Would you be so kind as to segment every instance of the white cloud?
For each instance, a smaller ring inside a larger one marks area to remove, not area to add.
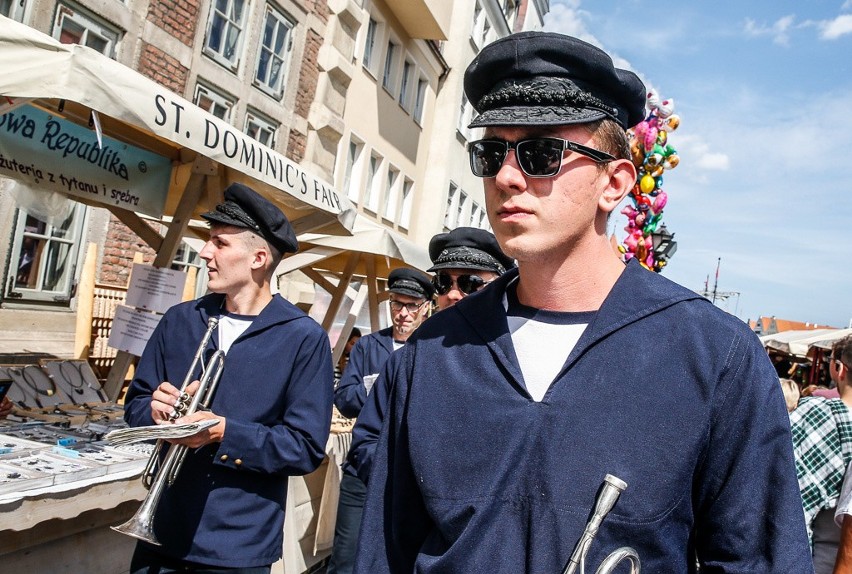
[[[852,0],[846,0],[842,6],[841,5],[841,10],[852,10]]]
[[[795,17],[792,15],[788,15],[777,20],[770,26],[760,24],[749,18],[745,19],[744,30],[748,35],[755,36],[771,36],[774,43],[781,45],[788,45],[789,41],[789,32],[794,26]]]
[[[690,170],[695,169],[710,171],[727,171],[730,166],[730,159],[727,153],[712,150],[711,145],[698,136],[692,134],[676,132],[669,140],[678,151],[684,165],[688,166]]]
[[[852,34],[852,14],[845,14],[839,16],[833,20],[827,21],[820,23],[821,34],[820,35],[821,39],[830,40],[834,40],[846,34]],[[846,3],[852,5],[852,1]]]
[[[585,23],[589,16],[588,12],[580,9],[581,0],[564,0],[552,5],[545,22],[544,29],[547,31],[557,32],[579,38],[596,45],[600,46],[600,43],[588,30]]]

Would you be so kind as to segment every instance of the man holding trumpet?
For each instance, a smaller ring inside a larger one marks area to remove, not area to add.
[[[707,572],[812,573],[793,459],[789,422],[777,376],[759,340],[744,323],[714,307],[708,300],[630,261],[626,266],[610,246],[607,219],[637,182],[625,130],[644,119],[645,87],[634,73],[616,68],[607,53],[579,39],[548,32],[520,32],[486,45],[465,72],[464,91],[478,114],[469,127],[484,128],[483,139],[467,143],[472,174],[482,178],[487,214],[501,249],[518,264],[480,292],[431,317],[386,364],[375,386],[391,390],[369,480],[355,574],[541,574],[615,570],[607,552],[623,544],[632,548],[609,555],[619,559],[640,560],[643,573]]]
[[[173,421],[180,424],[215,418],[219,423],[190,437],[168,441],[190,448],[173,484],[165,488],[154,515],[153,529],[160,546],[140,541],[131,563],[130,573],[203,572],[264,573],[281,556],[284,513],[288,476],[308,474],[321,464],[328,435],[332,401],[332,360],[327,336],[318,324],[289,302],[270,292],[271,278],[284,253],[298,250],[296,236],[285,215],[273,204],[243,184],[232,184],[224,193],[225,201],[203,216],[211,225],[210,238],[199,255],[207,264],[209,294],[197,300],[176,305],[164,315],[147,346],[125,399],[125,418],[131,426],[171,423],[181,393],[177,387],[185,378],[212,316],[219,320],[204,352],[205,358],[215,349],[226,353],[222,375],[209,407]],[[199,388],[196,380],[185,389],[190,396]]]

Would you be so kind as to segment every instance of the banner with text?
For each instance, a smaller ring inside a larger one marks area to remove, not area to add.
[[[162,216],[170,183],[171,163],[169,159],[104,136],[100,145],[95,130],[90,130],[29,105],[24,105],[0,116],[0,176],[5,176],[21,181],[34,188],[55,191],[155,217]]]

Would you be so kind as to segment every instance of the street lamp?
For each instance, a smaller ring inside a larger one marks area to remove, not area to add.
[[[655,231],[651,235],[654,257],[656,261],[664,262],[671,258],[675,253],[677,249],[677,242],[673,240],[674,234],[669,232],[664,223]]]

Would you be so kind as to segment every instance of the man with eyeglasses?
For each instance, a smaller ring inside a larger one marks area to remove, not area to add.
[[[514,260],[503,253],[493,234],[483,229],[468,227],[458,227],[449,232],[436,235],[430,241],[429,252],[433,265],[428,271],[433,272],[432,283],[436,293],[436,303],[438,310],[447,309],[466,296],[478,291],[504,273],[508,269],[514,268]]]
[[[834,518],[837,526],[841,528],[839,544],[836,555],[836,561],[833,572],[835,574],[844,574],[852,571],[852,469],[852,461],[850,461],[846,469],[841,491]],[[836,342],[833,346],[830,369],[833,378],[838,381],[842,381],[843,392],[847,394],[852,392],[852,363],[852,336],[848,336]],[[846,395],[841,395],[847,408],[852,405],[852,401],[847,400]],[[842,384],[838,382],[838,389]]]
[[[433,316],[385,366],[380,377],[392,388],[370,475],[356,569],[359,574],[409,573],[532,574],[563,572],[585,528],[605,475],[613,474],[628,486],[597,530],[585,563],[590,572],[616,547],[632,545],[647,572],[723,572],[811,572],[811,565],[794,466],[786,407],[777,376],[758,338],[744,323],[714,307],[708,300],[632,262],[625,265],[610,246],[606,220],[637,182],[625,130],[644,119],[645,87],[635,74],[615,68],[608,54],[587,43],[555,33],[521,32],[486,45],[465,72],[465,94],[478,113],[470,127],[484,127],[484,138],[469,145],[472,172],[483,179],[488,218],[501,248],[519,264],[478,293]]]
[[[850,513],[850,494],[842,501],[841,488],[852,458],[852,380],[848,366],[852,361],[852,335],[834,342],[829,360],[829,375],[836,385],[840,398],[804,397],[790,416],[797,473],[805,519],[811,539],[815,574],[830,574],[835,571],[848,573],[850,569],[835,570],[835,561],[852,566],[852,561],[847,562],[847,551],[837,551],[842,539],[840,526],[843,522],[843,513]]]
[[[350,357],[334,396],[334,403],[343,416],[353,418],[359,416],[381,368],[394,351],[402,347],[426,317],[434,292],[430,279],[426,274],[411,268],[399,268],[390,272],[388,279],[389,305],[391,310],[392,326],[361,338],[351,350]],[[353,570],[361,516],[364,501],[366,497],[366,487],[359,475],[357,463],[351,451],[343,468],[332,553],[326,574],[348,574]]]

